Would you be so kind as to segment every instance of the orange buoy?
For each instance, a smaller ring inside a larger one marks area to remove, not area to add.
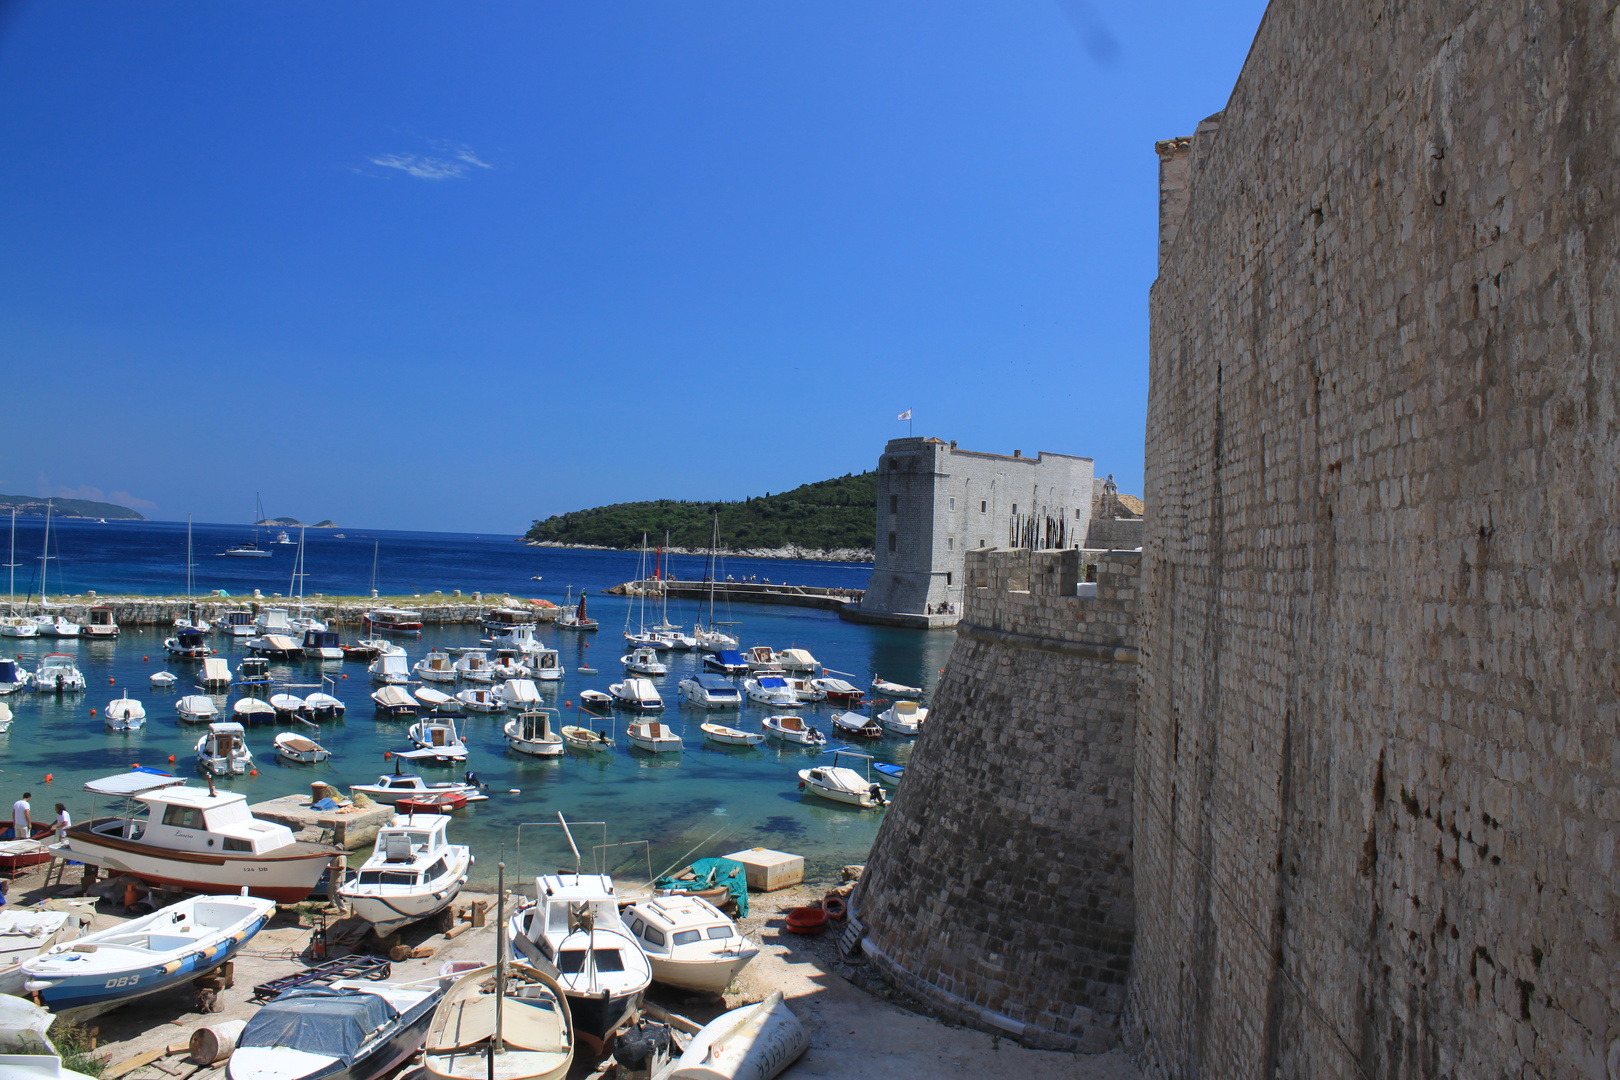
[[[347,680],[348,677],[346,673],[342,675],[343,680]]]
[[[46,774],[44,779],[45,783],[51,783],[53,778],[53,774]]]
[[[93,707],[90,711],[90,715],[93,717],[96,715],[96,711]]]
[[[143,662],[147,662],[149,661],[149,657],[147,656],[143,656]]]
[[[115,679],[111,677],[109,677],[109,685],[113,685],[115,683]]]
[[[391,752],[385,752],[383,756],[385,760],[391,759]]]
[[[255,777],[259,774],[256,768],[250,770],[250,775]]]
[[[132,764],[132,769],[138,769],[142,766],[137,762]]]
[[[172,764],[176,761],[175,755],[170,755],[168,758],[168,762]]]

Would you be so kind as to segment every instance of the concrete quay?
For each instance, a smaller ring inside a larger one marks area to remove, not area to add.
[[[305,598],[301,608],[312,616],[334,625],[360,626],[367,611],[384,606],[401,607],[420,612],[424,625],[446,625],[476,623],[489,612],[505,606],[527,608],[537,623],[555,622],[562,609],[532,605],[524,598],[475,594],[468,598],[434,593],[422,596],[330,599],[318,597]],[[90,595],[65,597],[45,603],[44,610],[81,623],[88,622],[91,608],[111,608],[115,622],[121,627],[172,625],[175,619],[196,611],[210,621],[231,610],[249,610],[255,613],[270,607],[290,608],[300,606],[296,600],[279,597],[196,597],[188,601],[185,597],[107,596]]]
[[[841,611],[850,605],[859,603],[865,590],[728,581],[714,583],[714,597],[718,601],[760,603],[817,608]],[[663,598],[666,594],[673,599],[708,601],[710,585],[705,581],[643,579],[624,583],[605,591],[613,595]]]

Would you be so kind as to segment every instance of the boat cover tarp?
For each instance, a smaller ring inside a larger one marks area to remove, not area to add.
[[[186,783],[183,778],[144,770],[138,770],[120,774],[87,782],[84,786],[87,791],[96,794],[115,796],[132,797],[149,791]]]
[[[722,676],[706,674],[699,674],[693,677],[698,685],[707,691],[722,690],[727,690],[736,695],[736,687],[729,680]]]
[[[286,1047],[319,1056],[351,1061],[370,1035],[388,1026],[399,1014],[379,995],[348,988],[307,987],[292,989],[260,1008],[236,1040],[239,1047]]]
[[[741,654],[736,650],[719,650],[715,654],[718,663],[728,666],[746,666]]]
[[[745,868],[742,863],[726,858],[707,858],[695,861],[689,868],[695,877],[689,880],[682,878],[668,877],[660,878],[655,884],[656,889],[678,891],[700,891],[724,885],[735,900],[738,918],[746,918],[748,914],[748,893]]]
[[[19,681],[19,670],[16,660],[9,659],[0,661],[0,683],[14,683]]]

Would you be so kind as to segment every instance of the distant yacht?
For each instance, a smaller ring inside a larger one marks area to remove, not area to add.
[[[287,531],[282,530],[276,538],[275,543],[279,545],[294,545],[298,542],[292,540]]]
[[[259,547],[257,522],[263,521],[262,501],[256,497],[256,509],[254,538],[252,542],[227,546],[226,550],[219,554],[223,556],[238,557],[268,558],[272,555],[271,551]]]

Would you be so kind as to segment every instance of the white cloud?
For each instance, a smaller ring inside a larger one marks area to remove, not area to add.
[[[470,147],[435,144],[436,155],[401,153],[386,154],[369,158],[372,164],[397,170],[424,180],[437,181],[468,176],[470,169],[493,169],[494,166],[480,159]]]

